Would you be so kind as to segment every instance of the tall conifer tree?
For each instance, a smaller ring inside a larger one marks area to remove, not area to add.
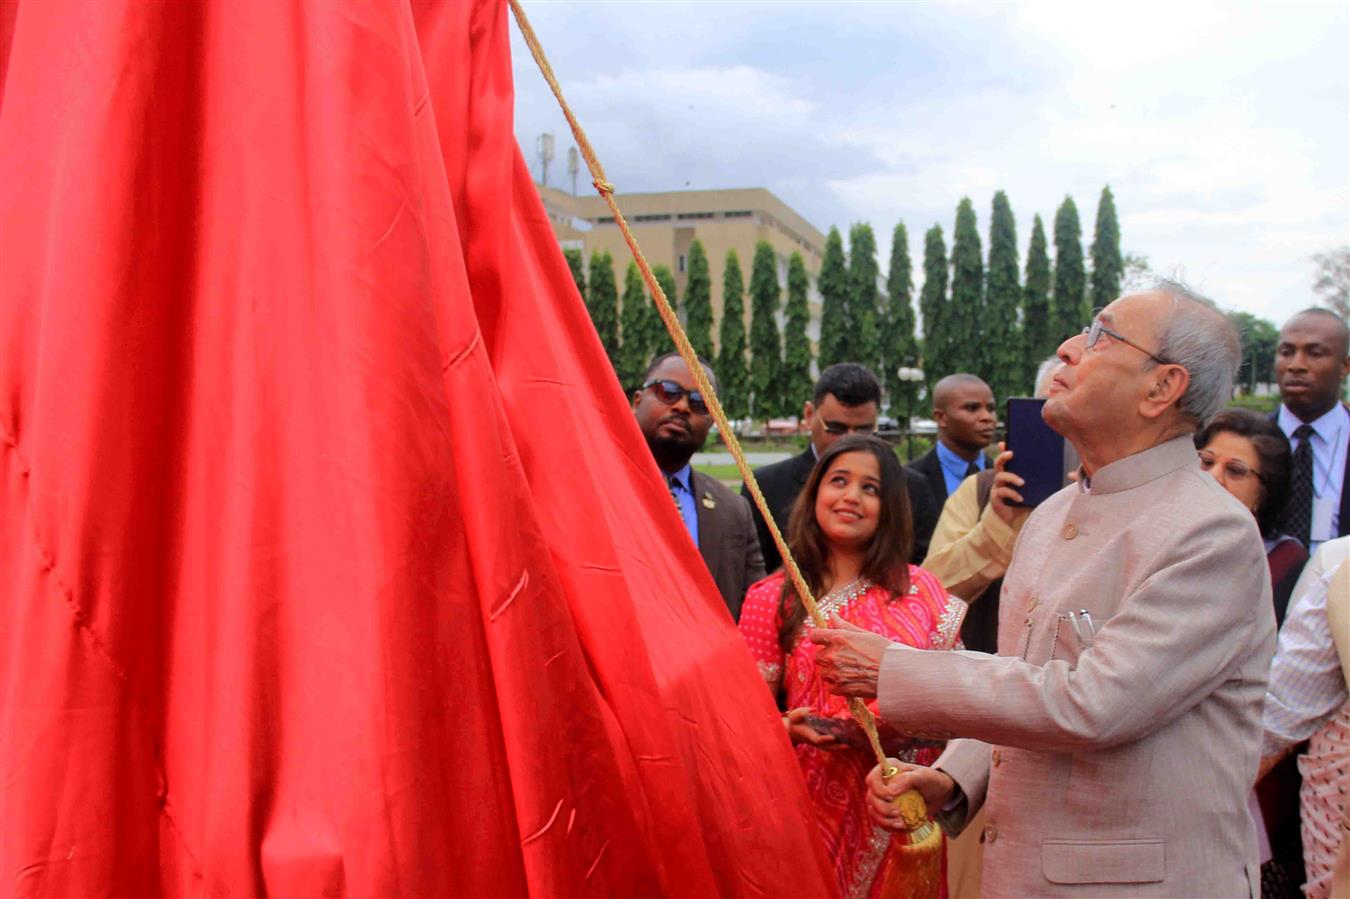
[[[789,261],[787,281],[787,300],[785,312],[783,388],[779,415],[795,415],[800,412],[806,400],[810,398],[813,386],[811,374],[812,350],[807,330],[810,319],[808,296],[809,281],[801,253],[794,252]]]
[[[859,223],[850,228],[848,313],[850,322],[850,341],[853,360],[876,372],[880,372],[879,295],[878,285],[879,273],[875,236],[869,224]]]
[[[749,289],[751,298],[750,365],[750,380],[753,417],[766,420],[778,413],[781,403],[782,348],[776,318],[780,302],[781,289],[778,280],[776,259],[772,246],[763,240],[756,244]]]
[[[693,240],[688,251],[686,292],[684,298],[685,327],[692,346],[701,358],[712,360],[714,351],[712,337],[713,317],[711,301],[711,282],[707,258],[701,241]]]
[[[1112,192],[1108,186],[1103,188],[1098,207],[1093,242],[1090,251],[1092,262],[1090,290],[1092,308],[1103,308],[1120,295],[1123,270],[1123,259],[1121,251],[1119,225]]]
[[[626,271],[620,318],[621,340],[619,355],[619,376],[625,391],[635,390],[639,385],[647,364],[652,356],[650,343],[651,333],[648,310],[650,304],[636,262],[630,262]]]
[[[744,418],[749,415],[750,386],[746,360],[746,338],[744,296],[744,282],[737,254],[734,249],[727,253],[723,282],[723,308],[719,331],[719,348],[715,370],[720,384],[720,397],[724,410],[729,418]]]
[[[850,327],[848,306],[849,286],[848,270],[841,236],[837,228],[832,227],[828,235],[817,285],[822,298],[822,311],[818,358],[821,369],[840,362],[852,361],[849,331]]]
[[[914,367],[918,361],[918,349],[915,331],[915,316],[912,304],[913,286],[912,267],[905,224],[900,221],[893,230],[887,280],[887,300],[886,313],[881,332],[883,381],[886,385],[890,412],[894,415],[911,408],[917,397],[917,385],[900,381],[897,372],[900,367]]]
[[[647,304],[648,320],[648,346],[650,359],[675,349],[674,342],[661,317],[654,298],[649,295]],[[671,269],[662,263],[652,267],[652,275],[660,286],[671,306],[678,311],[676,299],[676,283]]]
[[[620,372],[619,355],[620,350],[618,296],[612,257],[608,252],[592,251],[589,263],[589,288],[587,294],[587,307],[598,335],[617,376]]]
[[[929,397],[936,381],[955,371],[947,328],[947,302],[948,269],[945,243],[941,227],[935,224],[925,234],[924,283],[920,293],[920,311],[923,318],[924,341],[923,348],[923,366]]]
[[[998,403],[1011,396],[1027,393],[1023,375],[1024,355],[1021,348],[1022,329],[1019,321],[1020,293],[1018,255],[1015,220],[1008,198],[1003,191],[998,191],[993,197],[990,230],[990,246],[986,279],[983,324],[985,350],[986,378]]]
[[[1073,197],[1067,197],[1056,212],[1054,223],[1055,260],[1051,311],[1051,337],[1055,346],[1082,329],[1089,318],[1080,221]]]
[[[1023,298],[1023,377],[1025,383],[1031,383],[1041,362],[1057,349],[1058,344],[1054,339],[1050,317],[1051,268],[1046,237],[1041,217],[1036,214],[1028,251]]]
[[[983,268],[981,244],[973,205],[969,198],[963,198],[957,208],[951,259],[952,270],[950,312],[948,319],[948,334],[953,343],[955,371],[968,372],[987,379],[988,375],[983,336]]]
[[[570,271],[581,297],[585,302],[586,298],[585,262],[581,249],[569,248],[564,250],[564,255]]]

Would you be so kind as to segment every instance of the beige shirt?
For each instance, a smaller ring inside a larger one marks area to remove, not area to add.
[[[970,602],[978,598],[989,584],[1004,575],[1010,563],[1015,542],[1030,510],[1018,510],[1011,525],[998,516],[989,502],[981,512],[978,505],[977,476],[970,476],[965,479],[944,505],[922,567],[936,576],[949,593]]]
[[[984,889],[985,896],[1243,896],[1260,894],[1255,834],[1245,801],[1259,762],[1262,702],[1276,637],[1267,562],[1260,536],[1251,513],[1200,469],[1188,435],[1123,459],[1099,470],[1086,491],[1070,484],[1033,512],[1019,539],[1002,591],[998,657],[974,653],[924,653],[893,645],[886,651],[879,687],[881,715],[902,731],[956,739],[936,764],[955,778],[968,802],[943,824],[956,831],[982,804],[986,806]],[[1068,618],[1079,609],[1089,610],[1096,633]]]

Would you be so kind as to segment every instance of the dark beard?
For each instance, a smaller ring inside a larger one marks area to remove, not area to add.
[[[658,437],[649,437],[647,441],[650,451],[662,472],[672,473],[680,470],[687,464],[694,454],[702,448],[704,441],[695,441],[692,436],[680,440]]]

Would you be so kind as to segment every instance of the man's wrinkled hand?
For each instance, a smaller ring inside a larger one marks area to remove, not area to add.
[[[831,618],[831,628],[813,628],[809,638],[820,647],[814,659],[821,679],[836,694],[849,697],[872,698],[877,695],[880,665],[890,641],[885,637],[857,627],[845,621],[836,614]]]
[[[909,790],[917,790],[924,800],[930,817],[951,799],[956,789],[955,781],[943,771],[929,767],[909,764],[887,758],[887,765],[899,769],[899,773],[886,780],[882,774],[882,765],[875,766],[867,776],[866,781],[867,790],[866,803],[869,815],[877,825],[892,831],[901,831],[907,829],[900,810],[892,800]]]

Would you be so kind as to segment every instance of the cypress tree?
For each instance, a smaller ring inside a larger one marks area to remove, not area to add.
[[[782,348],[776,319],[781,291],[778,279],[775,255],[772,246],[763,240],[756,244],[749,289],[751,298],[750,365],[750,380],[753,417],[766,420],[777,413],[781,404],[780,398],[782,363]]]
[[[1055,257],[1050,336],[1055,346],[1079,331],[1087,323],[1090,313],[1087,303],[1084,263],[1079,216],[1072,197],[1067,197],[1056,213],[1054,224]]]
[[[924,341],[923,355],[926,384],[930,397],[934,383],[957,369],[952,364],[950,343],[947,333],[947,291],[948,273],[945,240],[940,225],[933,225],[925,234],[924,283],[920,293],[920,311],[923,318]]]
[[[887,300],[886,313],[881,327],[882,367],[883,380],[886,385],[890,412],[894,415],[911,408],[913,401],[917,399],[917,384],[899,381],[897,370],[901,367],[914,367],[919,359],[915,328],[915,315],[912,305],[913,281],[906,226],[900,221],[893,231],[887,281]]]
[[[1019,270],[1015,220],[1008,198],[1003,191],[998,191],[993,197],[990,230],[990,246],[986,279],[983,323],[987,379],[997,401],[1027,392],[1023,375],[1024,355],[1021,348],[1021,328],[1018,318],[1020,302]]]
[[[750,385],[746,362],[746,333],[744,317],[744,282],[737,254],[734,249],[727,253],[723,284],[723,307],[719,333],[719,350],[715,369],[720,385],[722,405],[727,416],[732,419],[746,418],[749,413]]]
[[[840,362],[852,361],[852,348],[849,342],[849,320],[848,307],[849,279],[842,239],[837,228],[832,227],[828,234],[817,286],[822,298],[822,310],[819,346],[819,365],[821,369]]]
[[[711,282],[707,258],[701,241],[695,239],[688,249],[688,276],[684,298],[685,326],[689,339],[697,354],[703,358],[711,360],[714,352],[712,336],[713,316],[710,291]]]
[[[810,318],[808,298],[809,280],[801,253],[794,252],[790,258],[787,279],[787,300],[785,312],[783,387],[779,412],[783,415],[797,415],[814,388],[811,373],[812,352],[807,330]]]
[[[983,269],[981,244],[973,205],[969,198],[963,198],[957,209],[951,258],[952,269],[950,311],[947,334],[952,343],[954,371],[970,372],[988,380],[988,369],[982,337],[983,323]]]
[[[1032,381],[1041,362],[1055,352],[1058,346],[1051,330],[1050,309],[1051,268],[1047,248],[1047,241],[1041,217],[1036,214],[1028,251],[1023,298],[1023,376],[1025,384]]]
[[[586,298],[585,263],[581,249],[570,248],[564,250],[564,256],[579,293],[584,302]]]
[[[626,272],[620,320],[621,338],[618,369],[621,383],[626,391],[635,390],[639,385],[645,369],[651,358],[649,302],[636,262],[630,262]]]
[[[1121,251],[1119,225],[1112,192],[1108,186],[1103,188],[1098,207],[1093,241],[1090,252],[1092,263],[1090,289],[1092,308],[1102,308],[1120,296],[1123,271],[1123,259]]]
[[[619,372],[619,324],[618,297],[612,258],[608,252],[592,251],[589,264],[589,289],[587,293],[587,308],[602,344],[617,376]]]
[[[861,222],[850,229],[848,314],[850,325],[850,341],[853,360],[875,371],[880,370],[880,338],[878,322],[879,304],[877,251],[875,237],[870,225]]]
[[[648,341],[649,359],[674,350],[674,341],[661,318],[654,298],[649,296],[647,305],[648,321]],[[673,308],[678,309],[676,302],[676,285],[674,276],[670,268],[662,263],[652,267],[652,273]]]

